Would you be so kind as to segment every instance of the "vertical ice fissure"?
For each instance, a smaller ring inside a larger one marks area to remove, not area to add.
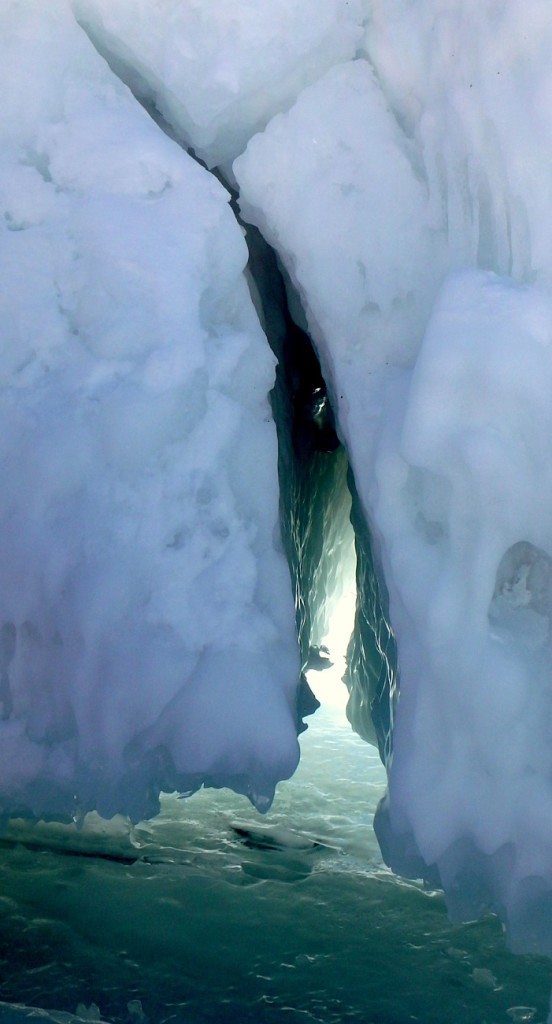
[[[299,298],[274,252],[259,230],[240,218],[237,193],[220,167],[209,170],[230,191],[232,210],[244,230],[249,251],[248,271],[251,293],[270,345],[278,361],[276,382],[271,398],[278,437],[281,529],[295,595],[297,629],[303,669],[298,697],[298,730],[303,730],[302,715],[310,713],[317,707],[303,672],[316,658],[331,615],[332,596],[324,592],[333,587],[333,609],[339,603],[340,576],[351,572],[350,566],[342,571],[338,563],[354,559],[337,520],[351,516],[355,533],[357,604],[353,633],[336,637],[340,626],[334,625],[334,641],[347,665],[344,681],[350,692],[348,715],[354,729],[369,742],[377,741],[383,761],[388,761],[391,746],[392,712],[396,687],[396,649],[371,548],[367,524],[361,510],[346,453],[337,434],[331,404],[317,354],[308,333],[296,321],[306,322]],[[85,21],[78,21],[94,47],[162,131],[206,167],[178,130],[159,110],[151,88],[136,69],[112,51]]]

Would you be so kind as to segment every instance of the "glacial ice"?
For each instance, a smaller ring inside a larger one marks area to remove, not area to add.
[[[265,126],[274,114],[289,107],[303,88],[336,63],[353,57],[362,43],[363,0],[276,0],[260,5],[254,0],[187,0],[186,4],[165,0],[72,0],[77,16],[97,45],[137,93],[152,101],[177,134],[210,167],[225,165],[229,172],[232,159],[242,151],[250,137]]]
[[[362,571],[376,589],[367,622],[381,663],[363,703],[360,666],[352,683],[352,717],[377,702],[376,730],[389,764],[389,789],[376,826],[387,858],[398,871],[440,881],[455,916],[498,910],[514,948],[552,952],[552,765],[549,751],[552,578],[550,435],[552,368],[551,160],[552,28],[548,0],[496,4],[442,0],[311,0],[265,4],[211,0],[141,2],[5,0],[1,16],[3,257],[2,448],[4,475],[0,665],[2,807],[70,815],[76,806],[151,814],[159,788],[230,783],[265,807],[277,779],[291,773],[296,763],[295,698],[299,669],[289,577],[279,542],[275,433],[267,400],[275,369],[246,287],[244,241],[219,184],[165,137],[117,78],[121,78],[174,136],[239,184],[241,212],[275,248],[303,305],[355,479],[355,525],[364,517],[372,535]],[[401,678],[396,702],[395,637]]]
[[[400,665],[400,697],[394,711],[394,674],[387,675],[388,723],[395,719],[389,762],[389,791],[375,823],[387,860],[397,871],[443,884],[453,916],[476,916],[489,906],[501,915],[514,949],[552,952],[549,908],[552,893],[550,627],[552,613],[549,454],[552,323],[548,229],[550,217],[550,157],[542,142],[550,136],[549,11],[537,0],[527,6],[426,3],[376,2],[366,23],[365,59],[337,65],[303,91],[290,111],[277,116],[234,163],[243,217],[257,224],[278,252],[302,299],[355,476],[359,500],[371,529],[374,562],[384,576]]]
[[[3,474],[0,622],[2,720],[0,724],[1,811],[74,815],[95,806],[106,817],[123,810],[136,819],[155,812],[159,789],[194,790],[203,782],[232,784],[262,806],[270,801],[276,781],[294,771],[298,756],[294,702],[299,674],[289,573],[279,540],[276,438],[267,396],[274,379],[274,360],[261,330],[243,274],[248,252],[221,185],[160,132],[98,55],[63,0],[44,4],[7,0],[0,14],[0,75],[4,100],[0,111],[3,291],[0,308],[2,338],[0,419]]]

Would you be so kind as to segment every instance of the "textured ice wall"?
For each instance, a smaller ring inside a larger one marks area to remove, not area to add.
[[[454,915],[479,914],[488,901],[503,912],[514,947],[552,951],[549,923],[543,927],[543,892],[552,890],[552,803],[550,734],[552,727],[551,659],[552,575],[552,466],[547,445],[552,423],[552,298],[529,287],[518,286],[493,274],[470,271],[449,278],[435,306],[405,399],[400,424],[385,429],[382,453],[376,458],[373,497],[374,515],[384,534],[386,577],[391,581],[393,622],[397,632],[401,670],[401,694],[396,722],[388,804],[381,813],[378,832],[386,855],[397,871],[418,874],[422,868],[414,853],[416,846],[426,865],[436,864]]]
[[[233,180],[231,161],[276,112],[287,109],[305,86],[355,54],[362,42],[366,0],[310,0],[299,5],[282,0],[266,4],[220,0],[179,3],[160,1],[146,3],[127,0],[116,5],[102,0],[71,0],[76,16],[101,54],[158,120],[160,112],[166,129],[212,166],[218,164],[228,180]],[[289,536],[288,554],[295,581],[298,630],[303,655],[307,658],[309,643],[317,645],[326,637],[332,617],[334,653],[345,650],[348,641],[344,593],[351,590],[351,564],[355,560],[348,537],[348,496],[343,473],[335,473],[331,456],[295,451],[285,456],[287,426],[280,434],[280,477],[283,482],[281,500],[284,530]],[[279,423],[296,419],[297,395],[277,400]],[[284,323],[287,353],[301,345],[296,325]],[[272,348],[279,355],[279,330],[269,316],[267,328]],[[365,708],[366,734],[375,739],[369,709]],[[368,660],[363,654],[354,667],[364,676]],[[264,261],[262,253],[253,254],[257,276]],[[338,546],[349,547],[344,559],[337,556]],[[272,291],[277,268],[267,284]],[[323,545],[331,556],[321,559]],[[293,389],[293,381],[287,380],[284,389]]]
[[[265,131],[252,139],[244,155],[233,165],[241,191],[240,204],[246,219],[254,221],[279,252],[302,299],[351,462],[361,506],[369,509],[373,459],[387,403],[386,391],[395,387],[420,341],[439,273],[431,256],[444,245],[429,220],[426,193],[412,171],[411,146],[390,116],[377,82],[366,60],[337,65],[314,85],[304,91],[290,113],[275,117]],[[377,730],[381,751],[389,744],[389,695],[394,686],[395,656],[393,640],[385,620],[385,596],[379,592],[372,566],[380,562],[377,540],[373,552],[366,546],[359,560],[359,573],[371,614],[361,609],[350,679],[369,676],[369,694],[354,693],[351,706],[356,728],[374,740],[369,704],[381,702]]]
[[[454,911],[472,914],[490,901],[502,912],[515,946],[552,949],[549,921],[552,851],[550,767],[546,735],[550,712],[550,486],[548,460],[551,322],[549,249],[552,25],[546,0],[497,4],[438,0],[301,4],[103,4],[102,0],[73,0],[80,20],[116,69],[211,163],[229,160],[279,110],[233,167],[243,191],[243,209],[276,246],[305,305],[354,469],[360,503],[373,528],[375,562],[385,574],[403,673],[388,803],[380,813],[380,833],[390,862],[416,873],[437,865]],[[158,133],[94,54],[60,1],[44,7],[12,0],[2,8],[3,111],[6,275],[3,418],[5,478],[2,639],[2,763],[14,798],[41,809],[67,807],[70,793],[106,812],[122,806],[137,814],[152,806],[136,795],[162,784],[196,785],[204,775],[269,797],[274,778],[291,771],[296,757],[292,701],[297,671],[286,569],[273,544],[276,510],[274,436],[265,400],[274,373],[240,276],[246,253],[221,191]],[[358,51],[363,14],[365,60],[346,61]],[[379,650],[392,686],[391,647]]]
[[[365,50],[373,66],[391,114],[411,142],[415,167],[425,186],[434,220],[445,230],[451,266],[478,265],[526,282],[544,274],[549,282],[550,252],[547,227],[550,207],[550,174],[552,158],[548,142],[552,132],[552,78],[548,58],[552,41],[552,25],[547,0],[530,0],[521,6],[514,0],[498,4],[441,0],[422,0],[414,6],[404,0],[374,0],[366,29]]]
[[[259,325],[242,272],[247,258],[245,243],[219,184],[162,134],[99,57],[63,0],[47,3],[6,0],[0,13],[1,155],[0,164],[2,296],[0,302],[0,425],[3,495],[0,505],[0,702],[0,810],[19,808],[36,813],[69,813],[95,806],[105,817],[122,810],[136,818],[155,810],[158,788],[194,789],[204,780],[246,791],[261,807],[270,799],[276,779],[290,775],[296,765],[295,694],[299,670],[289,572],[279,544],[276,437],[267,397],[274,380],[274,360]]]
[[[150,98],[183,140],[211,167],[228,163],[244,149],[249,138],[264,126],[277,111],[288,108],[305,85],[317,79],[333,64],[353,57],[362,40],[362,0],[275,0],[261,4],[254,0],[189,0],[185,3],[161,0],[72,0],[77,16],[100,48],[107,53],[136,91]]]
[[[550,97],[552,80],[548,58],[551,29],[544,4],[452,4],[431,0],[418,4],[374,2],[365,37],[367,60],[336,67],[303,92],[290,112],[276,117],[234,164],[245,215],[259,225],[279,251],[303,299],[347,443],[362,506],[372,525],[375,558],[384,572],[398,644],[401,684],[390,776],[390,799],[380,812],[379,832],[388,860],[401,871],[435,877],[436,864],[454,913],[472,915],[490,904],[501,912],[515,948],[552,949],[549,909],[552,886],[551,770],[549,748],[551,688],[550,384],[552,330],[548,228],[551,217]]]

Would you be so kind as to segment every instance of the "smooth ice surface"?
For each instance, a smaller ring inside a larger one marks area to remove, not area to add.
[[[234,163],[244,215],[260,226],[279,253],[303,300],[353,466],[359,496],[372,530],[376,561],[384,570],[401,671],[401,689],[390,769],[390,795],[379,815],[379,833],[389,862],[402,871],[436,877],[427,866],[437,865],[453,914],[475,915],[488,904],[502,913],[513,947],[551,950],[552,859],[550,729],[551,504],[549,443],[552,342],[551,260],[547,234],[551,216],[550,167],[550,18],[546,3],[454,4],[431,0],[417,4],[375,1],[366,22],[365,58],[334,68],[303,92],[288,113],[277,116]]]
[[[3,494],[0,515],[0,704],[0,809],[71,815],[95,806],[106,816],[124,810],[136,819],[154,811],[159,788],[194,789],[204,780],[233,785],[263,806],[270,800],[276,779],[288,776],[296,766],[295,693],[299,671],[289,573],[279,542],[275,431],[267,398],[274,379],[274,361],[258,323],[242,272],[247,258],[245,243],[219,183],[163,135],[98,55],[63,0],[45,4],[7,0],[0,13],[1,155],[0,161],[2,296],[0,303],[0,424]]]
[[[275,0],[261,4],[254,0],[188,0],[184,3],[164,0],[72,0],[78,17],[102,52],[106,52],[132,87],[152,102],[180,136],[210,167],[228,163],[244,149],[248,139],[278,111],[288,108],[304,86],[322,75],[333,64],[352,58],[362,41],[362,0]]]

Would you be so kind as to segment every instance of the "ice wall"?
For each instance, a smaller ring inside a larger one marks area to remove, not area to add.
[[[552,539],[549,535],[550,477],[548,458],[551,330],[550,180],[552,25],[546,0],[496,3],[394,0],[254,3],[73,0],[72,6],[10,1],[2,9],[2,57],[6,274],[3,418],[5,469],[2,640],[2,766],[10,801],[57,811],[78,791],[80,804],[145,812],[149,787],[229,781],[263,801],[295,763],[294,696],[298,671],[287,572],[276,541],[275,440],[266,398],[274,372],[242,278],[246,250],[221,189],[156,129],[85,39],[85,31],[116,74],[211,166],[233,162],[243,212],[276,248],[303,303],[355,476],[355,520],[369,522],[372,540],[359,563],[366,579],[384,581],[360,611],[357,648],[381,659],[361,711],[378,704],[380,745],[390,762],[389,796],[379,814],[379,832],[388,860],[401,871],[441,878],[453,913],[471,914],[490,904],[501,912],[515,948],[552,949],[548,910],[552,889],[551,768],[548,750]],[[397,636],[402,686],[390,758],[395,652],[387,612]]]
[[[257,224],[278,250],[303,300],[355,474],[360,504],[372,528],[374,561],[385,577],[401,672],[388,797],[380,810],[378,832],[388,861],[399,871],[442,881],[453,914],[472,916],[490,905],[503,916],[513,948],[552,951],[549,910],[552,887],[551,770],[549,753],[551,652],[549,404],[552,337],[549,248],[545,239],[551,212],[549,139],[551,77],[547,57],[551,30],[544,3],[517,4],[376,3],[366,21],[365,59],[341,64],[304,90],[288,113],[277,116],[234,163],[244,216]]]
[[[299,668],[289,574],[279,539],[276,436],[267,397],[274,380],[274,360],[259,325],[243,274],[248,252],[220,184],[163,135],[95,51],[65,1],[6,0],[0,13],[1,157],[0,163],[2,294],[0,305],[0,425],[3,492],[0,514],[0,702],[0,810],[73,815],[94,806],[106,817],[120,810],[136,818],[155,812],[159,788],[190,791],[204,782],[231,785],[263,807],[270,801],[276,780],[293,772],[297,759],[295,699]]]
[[[163,127],[212,166],[218,162],[224,178],[234,181],[231,161],[252,135],[279,111],[287,109],[308,83],[320,79],[333,65],[337,75],[345,60],[359,50],[362,42],[366,3],[343,0],[297,6],[281,0],[263,7],[247,2],[228,4],[223,0],[200,4],[133,3],[109,4],[101,0],[73,0],[74,12],[97,49]],[[298,628],[303,655],[307,656],[309,643],[319,644],[328,630],[328,622],[339,602],[349,574],[338,565],[337,547],[343,545],[345,533],[338,522],[349,499],[342,469],[337,472],[324,450],[311,456],[299,450],[285,425],[280,436],[281,501],[284,527],[290,541],[287,547],[295,583]],[[369,616],[362,608],[348,676],[357,708],[356,725],[373,742],[377,736],[382,750],[389,746],[390,715],[385,706],[395,671],[393,643],[387,622],[378,618],[382,605],[371,552],[363,537],[358,580],[373,599]],[[297,349],[295,371],[299,366],[303,344],[299,327],[283,317],[271,298],[267,327],[271,344],[278,355]],[[297,396],[293,394],[295,372],[280,371],[288,377],[276,391],[280,421],[291,420],[291,434],[295,431]],[[333,648],[345,650],[348,638],[343,618],[339,638],[334,625]],[[267,275],[262,252],[252,253],[255,275]],[[330,102],[332,124],[340,115],[338,108],[342,98],[339,92]],[[382,709],[374,732],[371,711],[375,701]],[[277,267],[270,272],[269,290],[280,275]],[[334,553],[321,561],[322,546]],[[385,231],[385,214],[382,210],[382,236]],[[382,167],[375,152],[374,164]]]
[[[371,469],[388,401],[387,392],[398,387],[421,335],[439,272],[431,258],[434,247],[440,255],[444,244],[428,221],[426,193],[412,171],[410,146],[389,116],[380,88],[366,60],[337,65],[301,95],[289,114],[276,116],[263,134],[253,137],[244,155],[233,163],[240,189],[240,204],[245,218],[253,220],[281,255],[304,305],[354,474],[359,501],[354,508],[359,534],[367,527],[359,521],[370,505]],[[396,663],[393,638],[386,621],[386,597],[373,571],[382,561],[377,537],[372,548],[366,538],[359,546],[359,580],[364,596],[351,655],[350,683],[353,689],[350,711],[360,733],[374,740],[371,712],[377,713],[376,733],[381,751],[390,750],[391,702],[395,685]]]

